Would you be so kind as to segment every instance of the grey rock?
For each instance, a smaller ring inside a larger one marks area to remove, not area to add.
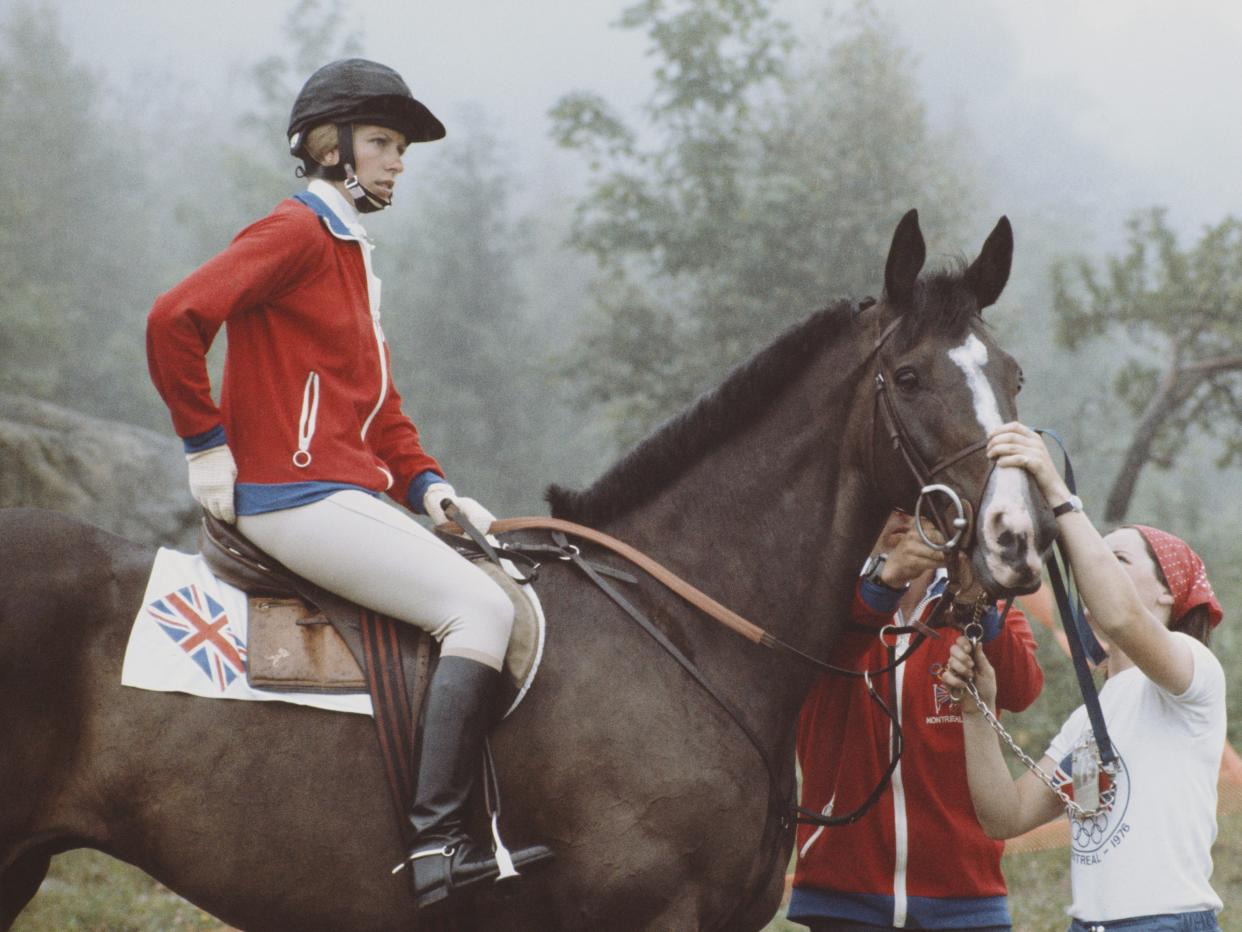
[[[180,442],[171,434],[165,435],[122,422],[96,418],[50,402],[14,395],[0,395],[0,507],[22,506],[43,508],[72,514],[134,541],[194,551],[200,510],[189,494],[184,455]]]

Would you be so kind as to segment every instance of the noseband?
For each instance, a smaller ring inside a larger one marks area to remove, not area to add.
[[[985,449],[987,445],[986,437],[969,445],[929,466],[917,449],[895,405],[880,356],[880,350],[900,324],[900,318],[891,322],[880,334],[871,353],[876,359],[875,400],[878,416],[873,416],[871,454],[874,458],[876,422],[882,417],[893,449],[900,454],[920,490],[913,512],[915,527],[925,544],[935,550],[947,553],[968,548],[973,538],[974,527],[973,518],[976,508],[968,496],[964,497],[948,483],[935,481],[937,476],[967,457]],[[924,502],[939,494],[947,499],[956,515],[948,520],[933,503],[928,509],[944,543],[931,541],[923,526]],[[873,486],[875,482],[874,459],[871,470]]]

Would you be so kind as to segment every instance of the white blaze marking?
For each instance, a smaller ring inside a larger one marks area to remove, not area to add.
[[[1002,528],[1029,535],[1027,540],[1033,540],[1033,521],[1026,504],[1024,489],[1028,480],[1023,470],[1014,466],[995,469],[982,499],[987,503],[985,513],[981,515],[980,537],[984,544],[985,560],[994,579],[1003,585],[1016,580],[1015,568],[1008,566],[999,555],[998,530]],[[981,426],[989,433],[1003,423],[996,397],[984,372],[988,359],[987,346],[972,333],[962,345],[948,352],[949,359],[962,370],[973,401],[976,417]],[[1038,572],[1039,557],[1031,547],[1027,554],[1028,570]]]
[[[973,399],[976,416],[982,427],[989,432],[1002,424],[998,405],[990,384],[987,380],[983,370],[988,361],[988,349],[976,335],[971,334],[961,346],[948,352],[948,357],[963,371]]]

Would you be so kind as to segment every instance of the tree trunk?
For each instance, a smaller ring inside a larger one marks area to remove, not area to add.
[[[1172,369],[1166,373],[1144,411],[1127,448],[1123,462],[1113,482],[1106,502],[1104,520],[1110,523],[1120,523],[1127,513],[1140,473],[1151,457],[1151,450],[1157,435],[1167,418],[1174,414],[1202,380],[1202,376],[1196,375],[1188,379],[1184,377],[1184,370]]]

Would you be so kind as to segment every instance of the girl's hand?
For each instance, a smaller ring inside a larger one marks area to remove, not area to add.
[[[987,456],[996,461],[997,466],[1025,469],[1032,477],[1047,501],[1054,506],[1067,500],[1071,494],[1052,461],[1050,453],[1040,436],[1020,422],[1010,422],[997,428],[990,434],[987,449]]]
[[[960,636],[950,649],[949,660],[941,675],[941,679],[945,686],[956,692],[963,690],[972,681],[980,698],[990,708],[995,709],[996,687],[995,671],[984,653],[982,644],[973,645],[966,636]],[[979,709],[973,701],[962,701],[961,706],[963,715],[980,714]]]

